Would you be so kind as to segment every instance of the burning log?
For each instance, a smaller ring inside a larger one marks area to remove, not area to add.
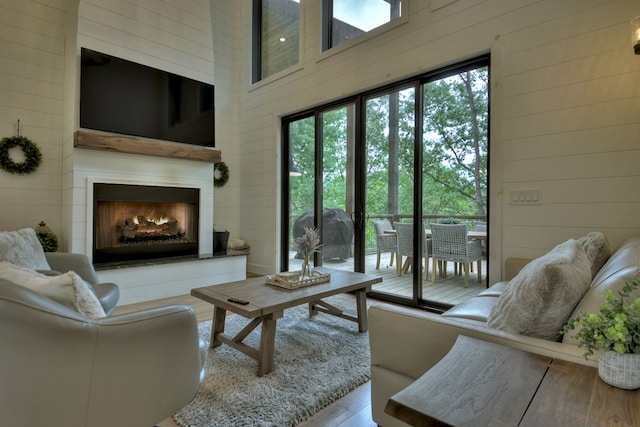
[[[122,229],[122,239],[127,241],[165,240],[166,239],[179,238],[181,235],[179,228],[178,221],[172,218],[146,218],[143,216],[135,216],[125,219]]]

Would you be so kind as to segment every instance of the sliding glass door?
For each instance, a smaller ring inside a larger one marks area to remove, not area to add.
[[[397,230],[397,223],[413,224],[415,203],[414,166],[416,157],[415,88],[412,86],[372,95],[365,99],[365,130],[366,158],[362,160],[366,165],[365,185],[366,191],[366,213],[367,223],[365,231],[369,237],[366,252],[375,251],[375,266],[372,257],[366,257],[370,261],[365,263],[365,272],[382,275],[384,285],[374,285],[373,291],[392,296],[414,300],[413,280],[410,264],[413,258],[413,235],[399,248]]]
[[[464,281],[463,266],[460,262],[437,262],[435,276],[430,231],[433,222],[466,224],[468,230],[475,230],[472,238],[482,238],[483,258],[488,252],[487,222],[488,152],[488,56],[431,73],[283,119],[283,153],[289,168],[282,176],[285,187],[283,210],[286,214],[287,227],[283,227],[283,270],[300,269],[293,242],[306,226],[315,226],[321,230],[323,247],[315,257],[315,265],[358,271],[383,277],[383,281],[372,288],[372,295],[385,299],[416,305],[446,307],[472,295],[485,287],[487,274],[485,264],[476,264],[468,282]]]

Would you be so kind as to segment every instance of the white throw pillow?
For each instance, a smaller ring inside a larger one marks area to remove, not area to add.
[[[518,334],[550,340],[557,340],[561,337],[560,331],[591,283],[591,263],[581,244],[573,239],[559,245],[543,256],[530,262],[508,284],[491,311],[487,320],[487,326]]]
[[[97,297],[81,277],[72,271],[56,276],[50,276],[25,268],[10,263],[5,261],[0,261],[0,278],[8,280],[18,285],[25,287],[50,298],[64,305],[75,308],[80,314],[93,319],[105,317],[106,315]]]
[[[0,232],[0,261],[6,261],[16,265],[35,270],[50,270],[50,266],[48,265],[43,248],[37,237],[34,229],[30,228],[27,228],[16,231],[8,231]]]

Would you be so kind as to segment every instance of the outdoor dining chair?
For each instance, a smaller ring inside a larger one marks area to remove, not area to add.
[[[403,223],[395,222],[394,226],[396,230],[397,241],[396,264],[397,272],[399,276],[408,271],[409,267],[413,265],[413,223]],[[427,239],[425,234],[423,231],[423,257],[425,261],[425,265],[424,269],[425,275],[425,280],[428,276],[429,266],[429,260],[432,250],[432,246],[431,239]],[[402,257],[406,257],[403,265]]]
[[[432,280],[435,284],[436,278],[436,265],[440,267],[441,275],[446,278],[446,262],[449,261],[462,264],[465,272],[465,287],[469,286],[469,271],[473,261],[477,262],[477,266],[478,282],[481,282],[482,270],[481,271],[482,250],[480,240],[468,240],[468,224],[439,224],[431,223],[433,268],[432,269]]]
[[[379,220],[377,221],[373,221],[373,225],[375,232],[377,257],[376,264],[376,269],[379,269],[381,256],[382,253],[390,252],[391,255],[389,265],[393,266],[394,259],[396,255],[397,244],[396,239],[396,235],[392,233],[386,233],[384,232],[393,230],[392,224],[387,220]]]

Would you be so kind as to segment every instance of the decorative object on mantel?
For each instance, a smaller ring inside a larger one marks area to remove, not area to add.
[[[314,270],[309,272],[309,276],[303,276],[302,271],[284,272],[266,276],[265,283],[276,286],[288,289],[296,289],[316,284],[327,282],[330,280],[330,273],[324,273]]]
[[[224,186],[227,182],[229,178],[229,170],[225,162],[214,163],[214,172],[213,176],[214,180],[214,187],[220,187]]]
[[[598,370],[600,378],[606,383],[616,387],[627,389],[640,389],[640,298],[630,301],[628,299],[632,291],[640,286],[640,279],[627,284],[618,293],[620,297],[615,297],[612,291],[608,290],[604,297],[605,302],[601,306],[599,313],[582,313],[576,318],[569,321],[562,331],[563,335],[574,329],[578,329],[575,338],[579,340],[579,346],[585,350],[584,355],[585,359],[592,356],[595,348],[599,350],[599,365]]]
[[[27,174],[36,170],[41,163],[42,159],[41,153],[37,145],[27,138],[20,135],[20,121],[18,120],[17,124],[18,130],[16,136],[3,138],[0,142],[0,167],[6,171],[13,174]],[[22,148],[25,161],[19,162],[12,161],[9,151],[16,147]]]
[[[41,221],[35,229],[36,235],[42,246],[45,252],[56,252],[58,248],[58,240],[56,235],[47,225],[44,221]]]
[[[307,279],[311,278],[310,261],[310,257],[313,253],[317,252],[320,246],[320,239],[319,230],[314,227],[305,227],[303,236],[295,238],[295,242],[296,248],[300,251],[303,256],[303,261],[301,273],[301,279]]]

